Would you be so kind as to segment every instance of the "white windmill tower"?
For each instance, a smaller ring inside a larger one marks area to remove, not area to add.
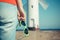
[[[39,5],[37,4],[40,4],[43,8],[45,11],[48,7],[47,2],[46,4],[44,0],[28,0],[28,18],[27,16],[28,20],[28,27],[34,29],[32,28],[37,28],[35,29],[39,28]],[[25,0],[25,1],[26,1],[27,0]]]
[[[44,0],[28,0],[28,25],[29,23],[28,27],[30,28],[34,28],[35,26],[36,29],[39,28],[39,5],[37,4],[40,4],[43,8],[45,11],[48,7],[48,6],[45,2]]]

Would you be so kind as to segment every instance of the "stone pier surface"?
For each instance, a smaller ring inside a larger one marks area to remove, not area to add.
[[[27,37],[25,37],[23,31],[17,31],[16,34],[16,40],[60,40],[60,31],[45,31],[38,30],[34,31],[29,31],[29,36]]]

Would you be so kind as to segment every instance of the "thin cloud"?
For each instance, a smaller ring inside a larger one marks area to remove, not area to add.
[[[48,8],[48,4],[43,0],[39,0],[39,4],[46,10]]]

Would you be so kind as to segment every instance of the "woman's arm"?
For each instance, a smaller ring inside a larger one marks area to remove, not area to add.
[[[25,20],[26,16],[23,8],[22,0],[17,0],[17,7],[19,12],[18,15],[18,19],[22,18],[23,19]]]

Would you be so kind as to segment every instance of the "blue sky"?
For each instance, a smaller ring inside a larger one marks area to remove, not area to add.
[[[60,0],[44,0],[48,5],[48,6],[47,10],[44,10],[40,4],[39,7],[39,15],[40,21],[39,19],[40,23],[40,29],[60,29]],[[28,11],[27,7],[28,7],[27,5],[27,1],[26,0],[22,0],[23,2],[24,8],[27,13]]]
[[[46,1],[48,5],[48,9],[46,10],[45,10],[40,6],[42,5],[39,5],[39,9],[40,13],[39,11],[40,17],[40,29],[60,29],[60,0],[44,0]]]

